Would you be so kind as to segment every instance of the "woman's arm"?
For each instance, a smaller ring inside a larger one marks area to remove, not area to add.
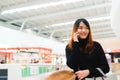
[[[66,56],[67,62],[66,63],[68,66],[76,71],[79,69],[77,69],[78,65],[79,53],[79,47],[78,42],[73,42],[73,49],[71,50],[67,44],[66,49]]]
[[[98,43],[96,41],[95,45],[96,49],[97,54],[96,52],[98,61],[97,64],[97,68],[92,68],[88,69],[90,70],[90,75],[93,76],[103,76],[103,74],[101,74],[101,71],[100,73],[98,69],[101,69],[103,72],[105,74],[109,72],[110,68],[108,63],[104,52],[102,46]]]

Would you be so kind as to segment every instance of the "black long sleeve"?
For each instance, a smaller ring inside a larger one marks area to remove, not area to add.
[[[73,45],[73,50],[70,50],[67,44],[66,51],[67,64],[68,66],[76,71],[79,69],[77,68],[79,64],[78,62],[79,58],[78,54],[79,56],[79,48],[78,50],[79,46],[78,42],[74,42]]]
[[[66,48],[66,51],[67,65],[75,71],[89,69],[90,73],[87,77],[102,76],[102,74],[95,68],[99,68],[105,73],[109,72],[109,68],[110,69],[106,58],[103,50],[101,46],[98,42],[94,42],[94,51],[90,54],[88,53],[84,53],[80,51],[78,42],[74,42],[73,45],[73,49],[71,50],[67,44]]]

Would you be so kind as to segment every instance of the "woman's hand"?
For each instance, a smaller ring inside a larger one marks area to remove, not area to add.
[[[79,32],[75,32],[73,38],[74,41],[77,42],[78,42]]]
[[[86,77],[90,74],[89,70],[88,69],[86,70],[81,70],[76,72],[75,75],[79,78],[77,79],[81,80]]]

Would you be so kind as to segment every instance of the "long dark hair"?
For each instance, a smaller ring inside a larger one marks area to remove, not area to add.
[[[85,43],[87,43],[85,47],[85,50],[84,51],[88,53],[91,53],[93,50],[93,44],[92,35],[89,23],[86,19],[82,18],[81,19],[77,19],[74,24],[72,32],[72,35],[70,40],[68,44],[71,50],[72,48],[72,46],[74,41],[73,40],[73,36],[74,34],[77,30],[79,26],[80,22],[82,22],[88,27],[89,31],[89,33],[86,39],[87,42]]]

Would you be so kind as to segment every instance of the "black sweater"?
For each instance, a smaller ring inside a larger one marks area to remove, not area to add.
[[[99,43],[94,41],[94,49],[92,53],[91,54],[82,52],[79,48],[80,46],[79,42],[73,42],[73,49],[71,50],[67,44],[66,49],[66,51],[67,65],[76,72],[76,71],[81,70],[89,69],[90,73],[87,77],[89,78],[94,77],[102,76],[102,74],[95,68],[100,68],[104,73],[108,73],[110,69],[106,58],[104,53],[103,49]]]

